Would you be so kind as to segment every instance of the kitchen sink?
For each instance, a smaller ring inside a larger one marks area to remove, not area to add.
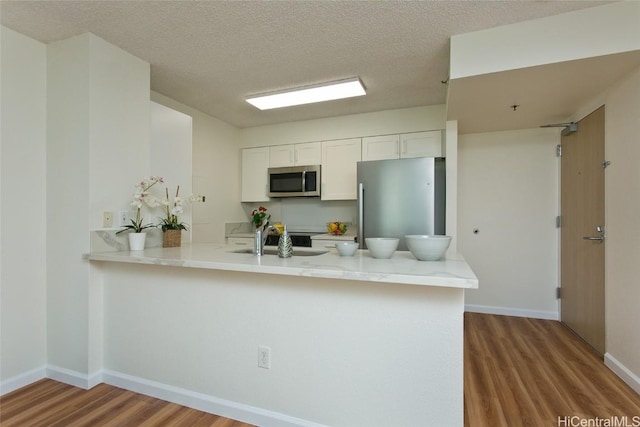
[[[306,250],[302,251],[303,250],[296,251],[294,248],[293,256],[316,256],[324,254],[329,251],[310,250]],[[240,249],[229,251],[232,253],[253,254],[253,248],[243,248],[245,249]],[[264,255],[278,255],[277,248],[264,248]]]

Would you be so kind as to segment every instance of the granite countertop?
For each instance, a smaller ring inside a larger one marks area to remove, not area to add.
[[[177,248],[149,248],[142,251],[124,251],[92,252],[84,257],[91,261],[117,262],[231,271],[349,280],[457,288],[478,288],[478,280],[473,272],[461,256],[452,256],[440,261],[430,262],[418,261],[407,251],[397,251],[391,259],[376,259],[371,257],[367,250],[358,250],[353,257],[341,257],[334,248],[319,256],[295,256],[283,259],[275,255],[266,255],[258,257],[252,254],[232,253],[233,247],[222,244],[186,244]],[[295,248],[293,252],[300,251],[315,251],[309,248]]]

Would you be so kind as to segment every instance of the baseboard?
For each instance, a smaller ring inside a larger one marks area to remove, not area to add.
[[[0,383],[0,396],[6,394],[23,387],[40,380],[46,378],[46,368],[47,367],[43,366],[13,377],[1,382]]]
[[[46,377],[54,380],[78,387],[85,389],[89,389],[102,382],[103,382],[102,375],[102,371],[90,375],[84,374],[64,368],[52,365],[48,365],[46,368]]]
[[[604,362],[607,367],[611,370],[633,389],[636,393],[640,394],[640,378],[631,371],[614,357],[609,353],[605,353],[604,358]]]
[[[522,309],[517,308],[501,307],[478,305],[465,305],[465,311],[468,312],[503,315],[519,317],[524,317],[548,320],[559,320],[559,313],[556,311],[546,311]]]
[[[105,370],[102,374],[103,382],[118,387],[206,412],[211,413],[244,422],[265,427],[327,427],[322,425],[279,413],[231,401],[153,381],[117,372]]]

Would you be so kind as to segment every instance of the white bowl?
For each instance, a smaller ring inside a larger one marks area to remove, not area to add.
[[[359,245],[358,243],[351,241],[346,241],[344,242],[339,242],[335,243],[335,246],[340,256],[353,256],[357,249],[358,249]]]
[[[365,238],[366,245],[370,253],[374,258],[385,259],[391,258],[397,248],[399,244],[399,238]]]
[[[413,255],[420,261],[436,261],[442,258],[449,247],[451,240],[451,236],[433,235],[407,235],[405,238],[408,248]]]

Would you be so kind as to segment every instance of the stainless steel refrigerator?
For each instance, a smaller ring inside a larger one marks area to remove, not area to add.
[[[400,239],[398,250],[408,250],[404,236],[413,234],[428,235],[445,235],[445,203],[446,199],[445,172],[445,159],[441,157],[404,159],[358,162],[357,169],[358,195],[358,240],[361,248],[366,248],[365,237],[396,237]]]

